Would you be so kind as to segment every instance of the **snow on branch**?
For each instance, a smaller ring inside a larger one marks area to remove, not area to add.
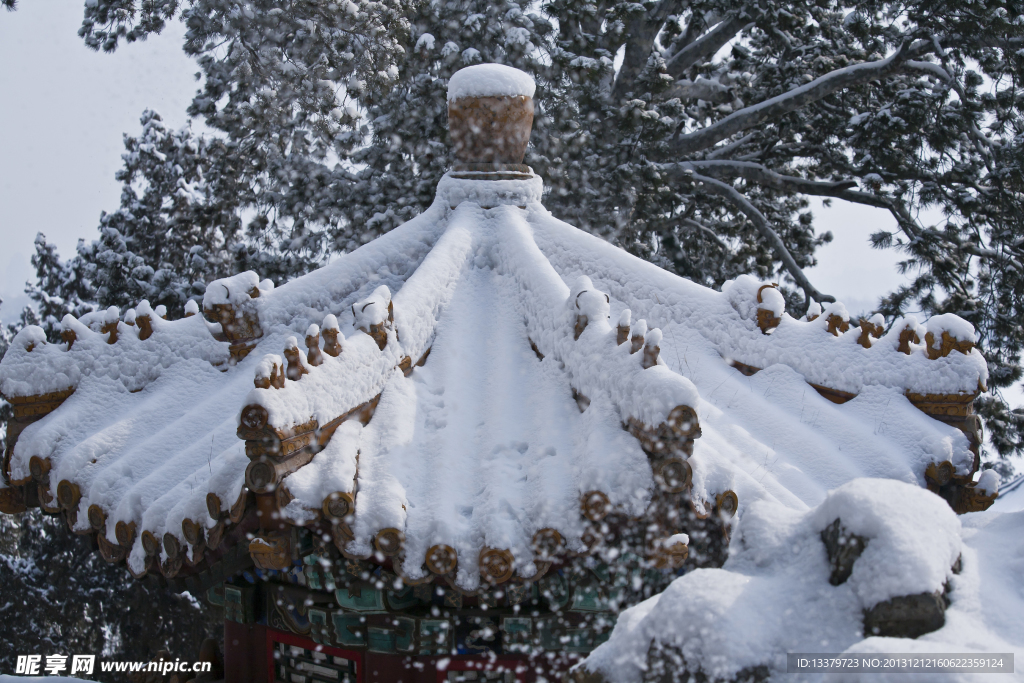
[[[773,117],[793,111],[842,89],[856,86],[894,74],[906,68],[906,64],[912,56],[916,56],[932,46],[923,42],[912,45],[906,43],[897,51],[885,59],[853,65],[836,70],[822,76],[805,85],[736,112],[707,127],[679,137],[671,144],[672,151],[679,154],[688,154],[702,150]]]
[[[904,205],[896,199],[853,189],[857,183],[853,180],[821,182],[780,174],[754,162],[723,160],[700,160],[689,162],[681,162],[678,166],[683,169],[698,170],[704,173],[734,177],[739,177],[763,186],[786,192],[796,192],[809,195],[833,197],[890,211],[907,237],[912,240],[917,239],[919,232],[919,226]]]
[[[836,298],[822,293],[811,284],[776,231],[771,227],[766,217],[735,188],[728,184],[710,177],[694,173],[686,175],[694,182],[703,183],[706,190],[725,199],[745,214],[752,222],[760,234],[768,241],[776,255],[799,286],[803,289],[806,298],[822,302],[835,302]],[[681,169],[675,172],[682,174]]]
[[[695,81],[685,80],[677,81],[664,95],[665,99],[676,98],[693,100],[697,99],[719,104],[731,101],[734,97],[731,87],[706,78],[698,77]]]
[[[730,15],[707,33],[666,59],[666,66],[670,74],[675,78],[680,78],[688,68],[699,62],[712,56],[742,30],[751,23],[751,18],[744,11]]]
[[[699,170],[705,173],[739,177],[764,186],[783,191],[822,196],[833,196],[857,186],[857,181],[852,180],[821,182],[780,174],[754,162],[723,160],[708,160],[704,161],[683,162],[679,165],[684,169]]]

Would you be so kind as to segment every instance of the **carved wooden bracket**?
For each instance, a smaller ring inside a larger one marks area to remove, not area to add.
[[[872,344],[871,339],[876,339],[881,337],[884,331],[883,326],[872,323],[866,319],[862,319],[859,324],[860,330],[860,334],[858,338],[858,343],[864,348],[871,348]]]
[[[311,329],[312,334],[307,334],[304,341],[307,348],[307,363],[313,367],[319,367],[323,362],[323,354],[320,349],[320,336],[318,327],[314,333]],[[336,344],[336,336],[335,341]]]
[[[256,567],[265,570],[283,570],[289,568],[292,564],[290,536],[284,534],[274,533],[270,533],[257,536],[249,542],[249,552]]]
[[[652,560],[655,569],[678,569],[683,566],[689,554],[689,549],[686,544],[678,541],[670,541],[670,537],[662,537],[649,540],[646,548],[648,557]]]
[[[322,426],[315,419],[288,429],[276,429],[267,424],[268,417],[264,408],[258,405],[245,406],[236,435],[246,441],[246,454],[252,461],[246,469],[246,487],[257,493],[273,491],[283,478],[309,462],[315,454],[324,448],[338,427],[347,419],[354,418],[366,424],[372,416],[380,397],[379,394],[369,401],[362,404]]]
[[[642,367],[646,369],[657,365],[660,353],[661,331],[655,327],[648,335],[645,339],[644,349],[642,363]]]
[[[161,542],[151,530],[143,530],[140,540],[144,551],[148,557],[155,557],[159,555],[161,551]]]
[[[591,491],[584,493],[581,497],[581,511],[585,518],[592,522],[598,522],[605,518],[611,511],[612,507],[609,499],[607,495],[600,491]]]
[[[664,422],[653,428],[644,424],[635,418],[629,418],[626,428],[640,443],[642,448],[650,455],[667,456],[684,454],[688,456],[692,454],[694,440],[700,437],[701,433],[698,419],[695,410],[689,406],[682,405],[674,407]]]
[[[955,468],[950,461],[929,464],[925,471],[925,479],[927,488],[947,501],[957,514],[987,510],[998,497],[997,493],[987,494],[978,489],[973,481],[974,468],[969,474],[963,475],[957,474]]]
[[[975,346],[973,342],[959,340],[951,336],[946,330],[941,333],[940,343],[937,347],[935,337],[932,332],[926,332],[925,339],[927,352],[930,359],[935,360],[939,358],[948,356],[954,349],[966,355],[970,354]]]
[[[354,501],[353,497],[350,493],[342,492],[335,492],[325,497],[322,503],[322,508],[324,515],[333,521],[345,521],[346,517],[354,513]]]
[[[186,541],[193,546],[197,546],[203,543],[205,539],[205,527],[195,520],[186,518],[182,520],[182,531]]]
[[[108,336],[107,343],[112,345],[116,343],[118,339],[118,325],[120,321],[118,319],[114,319],[113,321],[103,324],[100,329],[101,334],[107,334]]]
[[[727,490],[716,496],[715,510],[720,515],[729,518],[735,515],[738,510],[738,497],[736,493],[731,490]]]
[[[128,522],[120,521],[115,526],[115,537],[119,545],[127,551],[130,551],[135,539],[137,526],[135,521]]]
[[[690,488],[692,481],[692,468],[687,461],[679,457],[673,457],[657,461],[653,466],[654,481],[664,493],[680,493]]]
[[[66,480],[62,480],[58,483],[57,490],[57,499],[61,506],[67,511],[74,511],[77,509],[81,494],[78,484]]]
[[[108,541],[104,533],[98,533],[96,537],[99,551],[102,558],[107,562],[112,564],[116,564],[124,561],[127,555],[127,550],[119,545]]]
[[[230,342],[230,352],[232,360],[236,363],[246,357],[256,344],[256,340],[263,336],[262,328],[254,305],[243,305],[237,311],[232,304],[213,304],[203,309],[204,316],[210,323],[221,323],[221,333],[214,335],[217,340]],[[260,293],[258,288],[254,288],[248,293],[251,299],[258,298]]]
[[[827,332],[832,335],[838,337],[840,334],[848,331],[850,327],[849,321],[837,314],[830,314],[826,320]]]
[[[207,510],[210,517],[215,520],[219,520],[226,516],[226,512],[222,510],[222,504],[220,498],[215,493],[209,492],[206,497]]]
[[[781,323],[781,318],[770,309],[758,307],[757,312],[757,323],[763,334],[767,334]],[[762,292],[766,289],[777,289],[778,285],[774,283],[763,285],[758,289],[756,299],[758,304],[764,304]]]
[[[914,326],[907,325],[899,334],[898,345],[898,351],[899,351],[909,356],[912,351],[910,344],[920,344],[920,338]]]
[[[535,554],[540,561],[552,561],[564,552],[565,541],[562,536],[556,529],[550,528],[544,528],[537,531],[532,538],[532,546]]]
[[[286,375],[287,379],[294,381],[299,380],[309,372],[302,361],[301,352],[298,347],[295,339],[292,336],[288,341],[283,352],[287,363]]]
[[[630,309],[624,309],[616,326],[616,346],[619,346],[629,340],[631,313]]]

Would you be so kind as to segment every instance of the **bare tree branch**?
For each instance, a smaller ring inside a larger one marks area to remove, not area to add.
[[[1024,267],[1019,260],[1010,255],[1004,254],[994,249],[981,247],[969,243],[959,245],[959,249],[964,252],[981,258],[996,261],[1014,270],[1019,273],[1024,272]]]
[[[732,177],[740,177],[751,182],[778,190],[820,196],[835,196],[856,186],[858,181],[850,180],[827,182],[818,182],[794,176],[783,175],[754,162],[723,160],[701,160],[697,161],[679,162],[681,167],[716,175],[726,175]]]
[[[953,78],[949,72],[939,64],[922,61],[908,60],[905,64],[905,69],[912,70],[921,71],[936,77],[945,82],[953,82]]]
[[[690,19],[687,23],[685,31],[670,42],[663,52],[663,58],[671,55],[694,42],[702,33],[704,25],[704,16],[698,12],[692,12]]]
[[[712,56],[744,28],[751,23],[751,17],[744,12],[737,12],[729,15],[710,31],[681,49],[670,57],[666,57],[666,66],[670,75],[679,79],[689,67]]]
[[[793,111],[842,89],[859,85],[888,76],[903,69],[906,62],[927,44],[904,44],[898,51],[884,59],[845,67],[826,74],[805,85],[760,103],[749,106],[724,118],[712,125],[676,138],[672,144],[672,151],[678,154],[689,154],[709,147],[742,131],[759,124],[772,117]]]
[[[894,199],[880,195],[853,190],[857,183],[853,180],[826,182],[813,181],[793,176],[782,175],[754,162],[723,160],[699,160],[695,161],[680,162],[680,166],[684,169],[688,168],[715,175],[726,175],[732,177],[740,177],[751,182],[785,192],[794,192],[808,195],[832,197],[888,210],[893,215],[901,229],[910,240],[917,240],[920,228],[902,203]]]
[[[697,231],[703,234],[709,239],[716,243],[722,250],[728,250],[728,247],[714,231],[695,220],[691,218],[683,218],[680,224],[691,231]]]
[[[622,65],[616,78],[612,93],[612,101],[619,101],[633,90],[636,80],[642,72],[651,55],[655,40],[668,16],[677,12],[687,0],[662,0],[657,6],[648,12],[642,12],[627,21],[625,34],[628,38],[625,43],[626,48]]]
[[[717,104],[729,102],[735,98],[731,88],[712,80],[698,77],[695,81],[684,80],[678,81],[661,96],[665,99],[679,98],[684,99],[701,99]]]
[[[739,139],[715,149],[705,155],[705,159],[713,159],[729,155],[746,145],[756,140],[759,136],[759,131],[753,131]]]
[[[832,196],[851,202],[889,210],[902,230],[910,240],[918,240],[920,227],[902,202],[890,197],[854,190],[846,190]]]
[[[1024,47],[1024,37],[1018,36],[1006,38],[1001,36],[982,31],[976,38],[980,45],[991,48],[996,47],[1009,51],[1016,51]]]
[[[804,292],[806,297],[821,302],[834,302],[836,298],[822,293],[811,284],[778,234],[770,225],[766,217],[734,187],[717,179],[686,171],[677,165],[664,167],[671,175],[698,183],[703,183],[704,189],[723,198],[744,213],[762,236],[771,246],[774,253]]]

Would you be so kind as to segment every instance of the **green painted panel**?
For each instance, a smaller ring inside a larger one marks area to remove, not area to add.
[[[396,651],[395,646],[395,633],[390,629],[374,627],[369,627],[367,630],[367,646],[369,651],[381,653],[393,653]]]
[[[502,617],[500,628],[502,632],[502,639],[506,652],[530,652],[531,646],[533,626],[531,618],[517,617]]]
[[[538,623],[538,630],[540,645],[546,650],[580,653],[588,653],[602,643],[608,640],[611,631],[599,634],[587,629],[560,628],[553,620],[546,620]]]
[[[563,577],[557,573],[549,573],[538,582],[538,588],[541,598],[546,601],[552,610],[559,610],[569,602],[570,592],[569,582]]]
[[[367,588],[357,589],[340,588],[334,591],[337,603],[343,610],[359,612],[384,612],[385,608],[382,591]]]
[[[420,605],[421,601],[417,597],[413,586],[407,586],[401,591],[386,591],[386,605],[390,611],[403,611],[412,607]]]
[[[335,633],[335,641],[341,645],[357,647],[361,647],[366,645],[366,627],[360,616],[336,611],[332,613],[331,617]]]
[[[577,585],[574,589],[572,603],[569,611],[580,612],[594,612],[605,611],[608,609],[607,600],[601,597],[600,593],[596,584]]]
[[[207,590],[207,599],[210,604],[223,607],[224,605],[224,599],[223,584],[218,584],[211,587]]]
[[[451,653],[452,628],[450,622],[445,620],[420,619],[418,632],[419,647],[419,655],[446,655]]]
[[[332,644],[332,640],[330,630],[329,613],[324,610],[314,608],[310,608],[307,613],[307,617],[311,625],[310,636],[313,641],[320,644],[328,645]]]
[[[411,618],[400,617],[393,620],[394,625],[395,647],[396,651],[401,652],[415,652],[416,648],[416,620]]]
[[[240,623],[252,623],[254,619],[255,605],[253,588],[249,586],[235,586],[225,584],[224,589],[224,600],[225,618]]]
[[[303,568],[307,587],[313,590],[323,590],[319,568],[318,566],[306,564]]]

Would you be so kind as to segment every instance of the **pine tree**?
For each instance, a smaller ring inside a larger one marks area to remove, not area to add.
[[[7,434],[7,423],[13,416],[12,406],[0,397],[0,456],[6,452],[7,444],[6,438]],[[2,360],[8,349],[13,338],[20,329],[17,325],[10,324],[5,326],[0,319],[0,360]],[[0,304],[2,304],[2,299],[0,299]]]
[[[17,654],[92,653],[106,660],[150,661],[159,650],[165,650],[182,659],[195,659],[205,638],[221,638],[223,616],[219,609],[198,602],[204,596],[177,595],[133,579],[121,566],[106,564],[90,546],[88,538],[71,534],[62,517],[47,515],[37,508],[21,514],[0,516],[0,570],[5,578],[0,584],[0,601],[6,622],[18,626],[0,630],[0,669],[14,672]]]
[[[121,206],[117,211],[100,215],[100,239],[80,249],[79,266],[89,273],[100,306],[125,309],[146,298],[154,305],[165,305],[171,315],[180,315],[187,300],[202,297],[207,281],[233,273],[238,258],[240,230],[237,175],[233,165],[238,163],[217,139],[195,136],[188,127],[176,131],[167,129],[158,113],[148,110],[141,116],[142,133],[137,137],[125,135],[124,166],[115,176],[122,183]]]
[[[35,303],[35,308],[22,311],[21,326],[32,324],[39,325],[46,331],[48,339],[52,342],[60,341],[60,322],[67,313],[79,317],[96,309],[94,289],[85,274],[86,264],[80,259],[72,259],[66,262],[61,262],[55,246],[47,242],[44,233],[38,233],[35,240],[36,252],[30,260],[36,271],[36,282],[26,284],[25,292]]]

